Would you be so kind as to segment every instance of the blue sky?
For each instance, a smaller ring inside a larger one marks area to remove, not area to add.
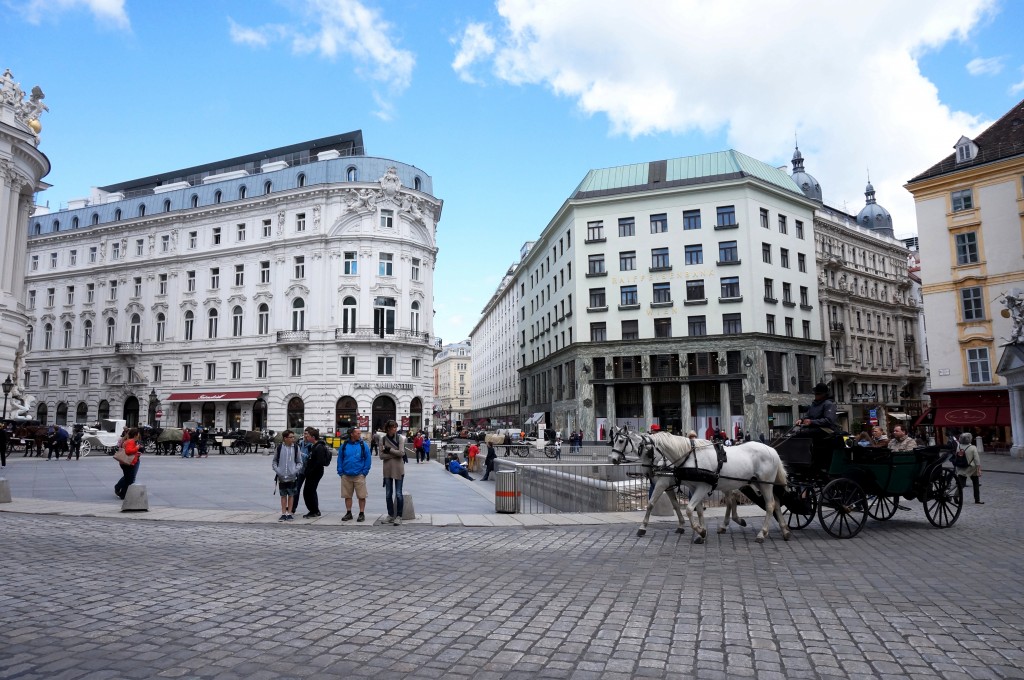
[[[435,331],[448,342],[465,338],[524,241],[535,238],[589,169],[734,148],[778,166],[789,162],[797,133],[808,171],[820,181],[828,204],[858,212],[868,171],[881,203],[893,213],[897,236],[917,233],[912,201],[902,184],[949,153],[961,134],[975,134],[1024,97],[1024,2],[987,0],[865,1],[854,3],[575,0],[417,1],[332,0],[177,2],[118,0],[0,0],[0,68],[10,68],[25,90],[40,84],[51,110],[43,116],[42,148],[54,165],[39,201],[56,207],[96,186],[361,128],[368,153],[418,165],[433,177],[435,194],[446,202],[438,230],[440,252],[435,279]]]

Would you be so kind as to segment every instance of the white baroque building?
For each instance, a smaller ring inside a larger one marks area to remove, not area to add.
[[[451,431],[462,425],[467,413],[472,407],[472,348],[469,340],[443,346],[437,355],[433,366],[434,380],[434,419],[435,427],[443,427]]]
[[[329,430],[355,424],[378,426],[392,417],[409,427],[419,427],[430,407],[431,367],[439,341],[433,334],[433,273],[437,250],[435,237],[443,203],[432,195],[432,178],[414,166],[364,155],[361,130],[103,187],[63,209],[30,221],[26,263],[27,363],[23,377],[26,389],[40,399],[36,416],[43,422],[84,422],[120,416],[132,423],[156,422],[176,425],[192,420],[214,427],[251,429],[314,426]]]

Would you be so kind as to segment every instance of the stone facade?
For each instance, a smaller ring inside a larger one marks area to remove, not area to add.
[[[463,422],[473,407],[472,386],[473,361],[471,343],[467,340],[462,342],[449,344],[442,347],[435,360],[433,368],[434,378],[434,427],[454,428],[456,423]]]

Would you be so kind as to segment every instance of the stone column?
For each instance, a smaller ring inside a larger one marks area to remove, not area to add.
[[[724,430],[732,437],[731,424],[731,413],[728,381],[723,380],[719,382],[720,394],[720,409],[722,416],[720,420],[719,430]]]
[[[1011,415],[1011,427],[1012,445],[1010,451],[1011,457],[1020,458],[1024,457],[1024,387],[1018,386],[1014,386],[1009,388],[1009,395]]]
[[[616,426],[615,390],[614,385],[607,385],[606,387],[607,419],[608,427]]]
[[[688,431],[694,427],[692,421],[690,392],[689,387],[689,383],[683,382],[680,387],[680,405],[681,419],[683,430],[684,437]]]
[[[653,422],[653,410],[652,387],[650,383],[645,383],[642,385],[643,413],[644,423],[648,429]]]

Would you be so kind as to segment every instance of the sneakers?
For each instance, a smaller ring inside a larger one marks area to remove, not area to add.
[[[294,518],[292,514],[289,514],[284,516],[285,521],[293,521]]]
[[[402,517],[398,516],[394,518],[393,523],[394,526],[400,526],[402,523]]]
[[[353,516],[351,511],[347,511],[345,515],[342,517],[342,521],[349,521],[353,519]]]
[[[288,517],[287,515],[283,514],[279,517],[278,521],[281,522],[287,521]]]
[[[303,518],[307,519],[311,519],[320,517],[322,513],[316,512],[317,513],[310,512],[303,515]]]
[[[357,519],[357,522],[364,522],[365,520],[365,516],[363,512],[360,512]],[[350,514],[348,518],[351,518]]]
[[[392,516],[387,516],[385,520],[384,519],[383,524],[394,524],[396,518]]]

